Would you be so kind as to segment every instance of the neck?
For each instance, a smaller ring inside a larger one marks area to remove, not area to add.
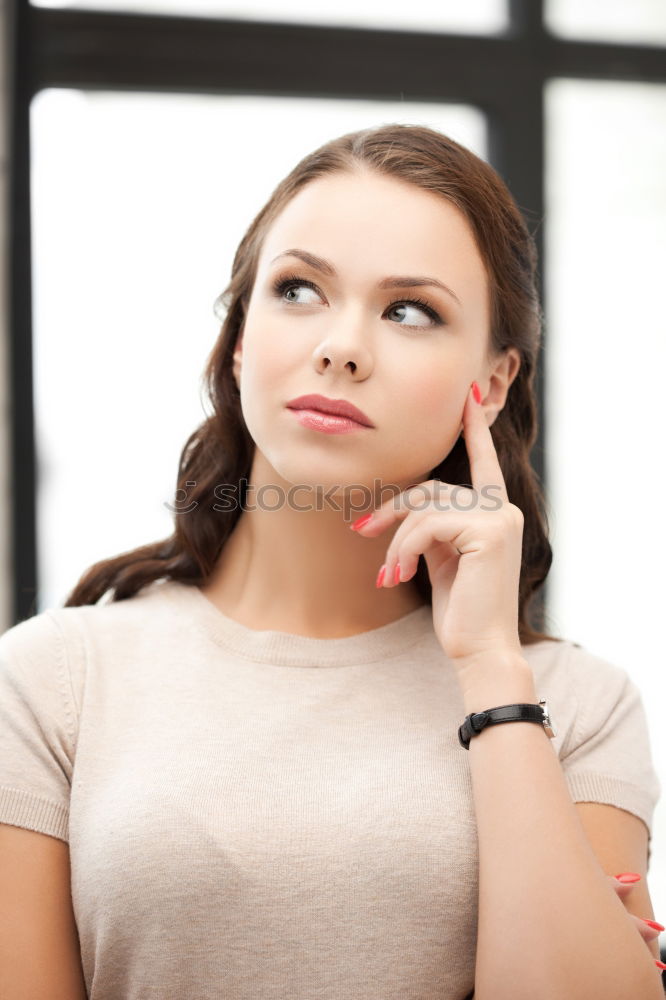
[[[245,507],[213,571],[201,591],[227,616],[254,629],[270,629],[319,638],[344,637],[377,628],[400,618],[425,603],[412,580],[389,588],[376,588],[375,579],[400,520],[375,539],[363,538],[348,527],[360,515],[376,508],[372,501],[361,511],[353,508],[350,499],[340,494],[325,501],[326,489],[310,493],[302,487],[292,493],[292,502],[283,502],[292,484],[281,480],[256,457]],[[259,492],[260,484],[278,487]]]

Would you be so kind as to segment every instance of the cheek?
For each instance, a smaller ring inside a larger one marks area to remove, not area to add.
[[[398,449],[409,450],[419,468],[435,468],[451,450],[459,437],[465,400],[461,393],[461,386],[464,382],[459,373],[450,372],[440,373],[431,369],[430,373],[421,373],[421,378],[414,377],[402,391],[402,398],[395,401],[395,444]]]
[[[421,420],[426,427],[441,428],[443,433],[450,425],[461,423],[464,406],[464,396],[461,390],[464,383],[464,375],[460,371],[459,366],[452,364],[443,369],[435,364],[415,374],[407,382],[403,390],[400,405],[401,414],[411,422]]]
[[[289,369],[291,361],[289,354],[290,342],[281,334],[277,324],[263,321],[258,316],[246,329],[244,337],[241,378],[247,392],[249,406],[255,398],[261,399],[266,390],[270,389],[272,393],[280,393],[282,378]]]

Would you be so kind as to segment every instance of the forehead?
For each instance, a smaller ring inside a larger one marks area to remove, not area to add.
[[[475,293],[486,284],[485,268],[469,223],[462,212],[448,199],[399,179],[367,171],[356,174],[339,173],[316,179],[299,191],[274,221],[266,235],[259,262],[264,268],[278,254],[291,247],[305,249],[330,259],[341,273],[348,269],[388,273],[397,269],[411,273],[436,273],[444,280],[455,278]]]

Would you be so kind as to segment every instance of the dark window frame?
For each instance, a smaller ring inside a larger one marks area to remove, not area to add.
[[[509,0],[511,28],[503,35],[473,35],[350,28],[32,7],[26,0],[6,2],[9,97],[9,244],[11,251],[9,282],[10,545],[13,623],[36,614],[38,593],[36,499],[37,476],[33,387],[29,113],[32,97],[45,87],[137,91],[448,102],[476,105],[488,116],[489,158],[507,182],[536,239],[540,257],[540,276],[544,271],[544,86],[555,77],[666,83],[665,46],[623,45],[565,39],[550,35],[543,23],[543,0]],[[546,490],[544,460],[546,330],[536,376],[540,429],[530,459]],[[547,581],[534,603],[537,616],[547,604]]]

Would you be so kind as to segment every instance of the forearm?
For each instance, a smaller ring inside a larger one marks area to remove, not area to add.
[[[589,1000],[592,996],[611,1000],[663,1000],[661,980],[649,951],[608,882],[581,826],[556,753],[542,726],[524,721],[490,726],[472,738],[468,752],[478,833],[479,857],[479,911],[475,1000]],[[530,666],[521,656],[489,656],[465,667],[459,675],[466,714],[514,702],[536,703],[548,694],[536,691]]]

